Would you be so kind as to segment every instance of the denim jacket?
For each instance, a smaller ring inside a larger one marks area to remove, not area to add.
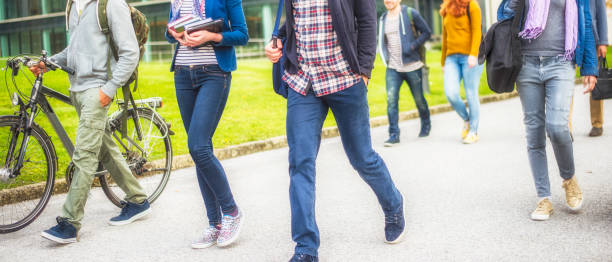
[[[407,64],[421,60],[418,49],[421,46],[431,37],[431,30],[427,24],[418,12],[405,6],[402,6],[400,16],[400,34],[403,64]],[[387,66],[389,58],[388,47],[385,36],[385,25],[388,12],[385,12],[381,17],[379,21],[379,37],[378,41],[379,45],[378,49],[381,55],[382,61]],[[408,15],[408,11],[412,12],[414,26],[416,31],[421,34],[416,38],[412,29],[412,24]]]
[[[242,7],[242,0],[205,0],[205,16],[214,19],[224,18],[224,24],[222,34],[223,38],[220,43],[213,44],[213,48],[215,52],[219,66],[223,71],[228,72],[233,71],[237,69],[236,56],[234,46],[247,44],[249,39],[248,31],[245,18]],[[170,7],[169,18],[169,24],[180,17],[180,12],[173,13]],[[173,43],[179,42],[171,36],[166,28],[165,36],[168,42]],[[171,71],[174,71],[174,65],[179,45],[177,45],[171,65]],[[183,0],[187,2],[192,0]]]
[[[598,69],[596,52],[595,39],[593,31],[592,20],[589,5],[589,0],[576,0],[578,9],[578,39],[574,59],[575,64],[580,67],[580,74],[583,76],[598,76]],[[498,9],[497,14],[498,21],[514,18],[513,6],[517,4],[518,0],[503,0]]]

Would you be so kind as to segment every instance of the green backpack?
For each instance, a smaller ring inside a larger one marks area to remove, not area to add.
[[[136,36],[140,52],[139,61],[142,60],[145,50],[145,45],[148,39],[148,34],[150,29],[145,15],[135,8],[128,4],[130,12],[132,23]],[[111,29],[108,23],[107,10],[107,5],[109,0],[97,0],[97,10],[99,27],[102,33],[104,33],[111,48],[111,51],[116,61],[118,61],[118,49],[113,40],[112,39]],[[122,88],[125,103],[123,103],[123,109],[127,111],[128,103],[131,103],[134,108],[137,107],[132,95],[129,87],[131,83],[134,83],[133,91],[137,91],[138,75],[138,65],[129,79]],[[68,31],[69,19],[71,10],[74,0],[68,0],[66,8],[66,26]],[[126,117],[122,118],[121,132],[123,137],[125,137],[127,133]],[[110,78],[112,73],[110,67],[110,57],[109,57],[107,69],[108,78]],[[133,113],[132,115],[135,121],[139,117]]]

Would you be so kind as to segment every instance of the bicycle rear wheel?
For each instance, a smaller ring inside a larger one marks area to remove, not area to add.
[[[133,118],[130,113],[127,122],[127,138],[122,138],[120,132],[121,128],[115,129],[113,135],[119,147],[127,161],[133,174],[138,180],[148,197],[149,202],[152,203],[157,199],[164,189],[169,179],[172,165],[172,148],[170,136],[170,131],[165,121],[157,114],[148,108],[138,108],[137,110],[139,123],[142,130],[142,140],[138,140],[137,134]],[[113,180],[111,176],[107,173],[99,177],[100,183],[106,196],[117,206],[121,207],[121,201],[125,198],[125,194]]]
[[[52,194],[57,166],[55,151],[50,139],[44,130],[34,123],[30,137],[25,148],[25,155],[22,168],[20,170],[20,175],[12,179],[8,177],[17,162],[24,135],[20,122],[20,118],[16,116],[0,116],[0,174],[0,210],[0,233],[7,233],[16,231],[23,228],[31,223],[42,213]]]

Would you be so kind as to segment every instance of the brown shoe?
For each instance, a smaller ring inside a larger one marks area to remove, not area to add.
[[[583,196],[581,190],[578,185],[577,180],[575,174],[572,178],[567,180],[563,181],[562,187],[565,189],[566,195],[566,203],[569,208],[574,211],[578,211],[582,207],[583,201]]]
[[[549,219],[551,214],[553,213],[553,208],[552,204],[548,198],[545,198],[539,202],[537,207],[535,211],[533,211],[531,215],[531,219],[537,221],[544,221]]]
[[[601,128],[593,127],[589,134],[587,135],[590,137],[596,137],[601,136],[603,132],[603,128]]]

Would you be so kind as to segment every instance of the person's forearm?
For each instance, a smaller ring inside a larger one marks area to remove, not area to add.
[[[227,0],[228,17],[229,21],[228,22],[231,26],[231,31],[221,33],[222,35],[221,39],[214,45],[221,46],[237,46],[246,45],[249,39],[248,30],[246,23],[246,21],[242,7],[242,0]]]
[[[358,28],[357,43],[357,55],[359,66],[362,72],[359,72],[369,78],[371,77],[371,72],[373,68],[376,55],[377,43],[377,20],[375,2],[368,0],[361,0],[356,2],[354,11]]]
[[[127,25],[131,25],[131,17],[129,8],[124,1],[120,1],[110,0],[107,8],[114,11],[108,13],[110,27],[113,28],[112,33],[112,38],[117,49],[118,59],[114,68],[112,71],[112,78],[102,87],[102,91],[111,98],[115,96],[117,89],[122,86],[128,81],[138,64],[140,52],[136,36],[134,31],[131,26],[124,26]],[[122,25],[120,26],[113,26],[114,25]],[[113,56],[111,59],[115,59]]]
[[[417,41],[418,46],[419,46],[423,45],[426,41],[430,39],[431,35],[431,30],[423,18],[417,13],[412,17],[414,17],[415,25],[420,33],[420,34],[416,41]]]
[[[67,48],[66,48],[59,53],[58,53],[50,57],[51,60],[55,62],[59,65],[63,67],[67,67]]]

